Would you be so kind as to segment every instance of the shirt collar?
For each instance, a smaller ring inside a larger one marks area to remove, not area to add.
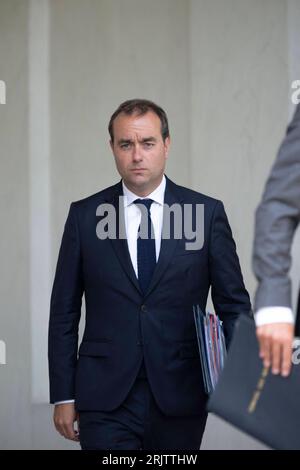
[[[164,196],[166,184],[166,179],[164,174],[162,180],[162,181],[156,189],[146,197],[148,199],[152,199],[155,202],[161,205],[165,204],[164,203]],[[122,181],[123,192],[124,200],[124,207],[126,207],[133,203],[134,200],[139,199],[144,199],[146,198],[145,197],[141,197],[135,194],[127,188],[123,180]]]

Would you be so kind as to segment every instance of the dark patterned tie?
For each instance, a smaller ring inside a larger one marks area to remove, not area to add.
[[[156,265],[156,261],[155,238],[150,236],[152,232],[154,234],[153,226],[151,219],[150,212],[151,205],[153,201],[152,199],[136,199],[134,203],[141,206],[143,205],[146,209],[140,206],[141,214],[141,221],[138,232],[137,245],[137,256],[138,278],[142,292],[145,294],[149,285]]]

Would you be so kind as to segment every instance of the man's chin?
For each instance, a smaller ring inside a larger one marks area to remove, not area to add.
[[[149,182],[149,178],[147,178],[144,174],[140,173],[136,173],[135,175],[128,180],[129,183],[133,185],[139,186],[143,186],[148,184]]]
[[[133,191],[131,192],[135,192],[137,193],[147,191],[147,189],[151,184],[150,180],[144,176],[142,175],[135,175],[134,179],[132,177],[126,180],[124,178],[124,182],[127,187]]]

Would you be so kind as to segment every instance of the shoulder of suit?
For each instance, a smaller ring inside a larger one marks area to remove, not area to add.
[[[99,204],[107,201],[110,200],[119,188],[121,183],[119,182],[98,192],[88,196],[82,199],[72,202],[72,205],[78,207],[85,207],[90,205]]]
[[[207,205],[211,207],[215,207],[219,203],[224,204],[220,200],[205,194],[177,184],[169,180],[169,183],[180,197],[184,203],[194,203],[203,204]],[[83,208],[94,206],[111,200],[118,190],[120,190],[121,182],[117,183],[98,192],[88,196],[82,199],[72,202],[72,207]]]
[[[196,203],[201,203],[210,205],[214,206],[219,202],[223,202],[218,199],[212,197],[208,195],[202,193],[183,186],[178,185],[174,183],[173,183],[176,187],[176,189],[180,194],[185,203],[189,203],[187,202]]]

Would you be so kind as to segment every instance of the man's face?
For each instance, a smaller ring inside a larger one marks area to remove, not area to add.
[[[154,112],[150,111],[141,116],[135,115],[129,116],[123,113],[119,114],[114,121],[113,125],[114,137],[114,143],[110,142],[113,153],[115,158],[117,169],[127,187],[133,192],[140,196],[148,196],[161,182],[165,167],[167,155],[171,139],[167,138],[164,143],[161,133],[161,122],[158,116]]]

